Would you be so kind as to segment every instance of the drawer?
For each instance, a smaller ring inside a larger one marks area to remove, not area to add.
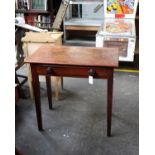
[[[83,67],[75,66],[77,67],[69,66],[63,66],[47,65],[39,65],[41,66],[36,66],[36,70],[37,74],[42,75],[49,75],[56,76],[77,77],[86,77],[86,78],[90,75],[91,75],[95,78],[109,78],[107,77],[111,76],[113,70],[112,68],[104,67],[105,68],[99,67]]]

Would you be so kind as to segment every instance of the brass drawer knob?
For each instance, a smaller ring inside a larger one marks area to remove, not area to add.
[[[48,67],[47,69],[47,73],[50,74],[52,73],[52,67]]]
[[[95,70],[93,69],[89,69],[88,75],[90,76],[94,76],[95,74]]]

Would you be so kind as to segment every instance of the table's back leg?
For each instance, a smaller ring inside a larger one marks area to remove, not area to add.
[[[35,101],[35,105],[37,118],[38,128],[40,131],[43,130],[42,123],[42,119],[41,108],[40,93],[40,88],[39,77],[36,72],[35,70],[36,69],[32,67],[34,66],[31,66],[32,76],[32,82],[34,97]]]
[[[52,94],[51,81],[51,77],[50,76],[46,76],[46,80],[47,92],[48,99],[49,105],[49,109],[52,109]]]
[[[111,129],[112,115],[112,108],[113,94],[113,70],[110,77],[109,76],[107,83],[108,81],[108,88],[107,88],[108,90],[107,93],[108,91],[107,96],[107,136],[110,137],[111,135]]]

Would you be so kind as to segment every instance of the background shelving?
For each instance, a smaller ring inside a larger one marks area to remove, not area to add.
[[[15,3],[15,9],[16,7],[15,14],[17,18],[19,16],[24,17],[26,23],[32,25],[32,26],[36,26],[40,28],[45,29],[51,30],[51,26],[52,26],[54,20],[54,16],[53,1],[49,0],[16,0]]]
[[[82,39],[82,42],[95,42],[95,36],[99,27],[102,23],[104,18],[104,11],[103,4],[103,0],[70,0],[70,3],[68,8],[66,14],[64,21],[64,41],[67,42],[77,42]],[[98,7],[101,8],[96,11],[94,10]]]

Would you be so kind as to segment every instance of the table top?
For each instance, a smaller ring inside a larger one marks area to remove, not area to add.
[[[88,66],[109,67],[118,67],[118,63],[119,57],[118,52],[118,48],[101,48],[91,47],[71,46],[63,46],[47,45],[43,45],[33,54],[25,59],[25,63],[38,64],[44,64],[61,65],[65,65],[84,66]]]

